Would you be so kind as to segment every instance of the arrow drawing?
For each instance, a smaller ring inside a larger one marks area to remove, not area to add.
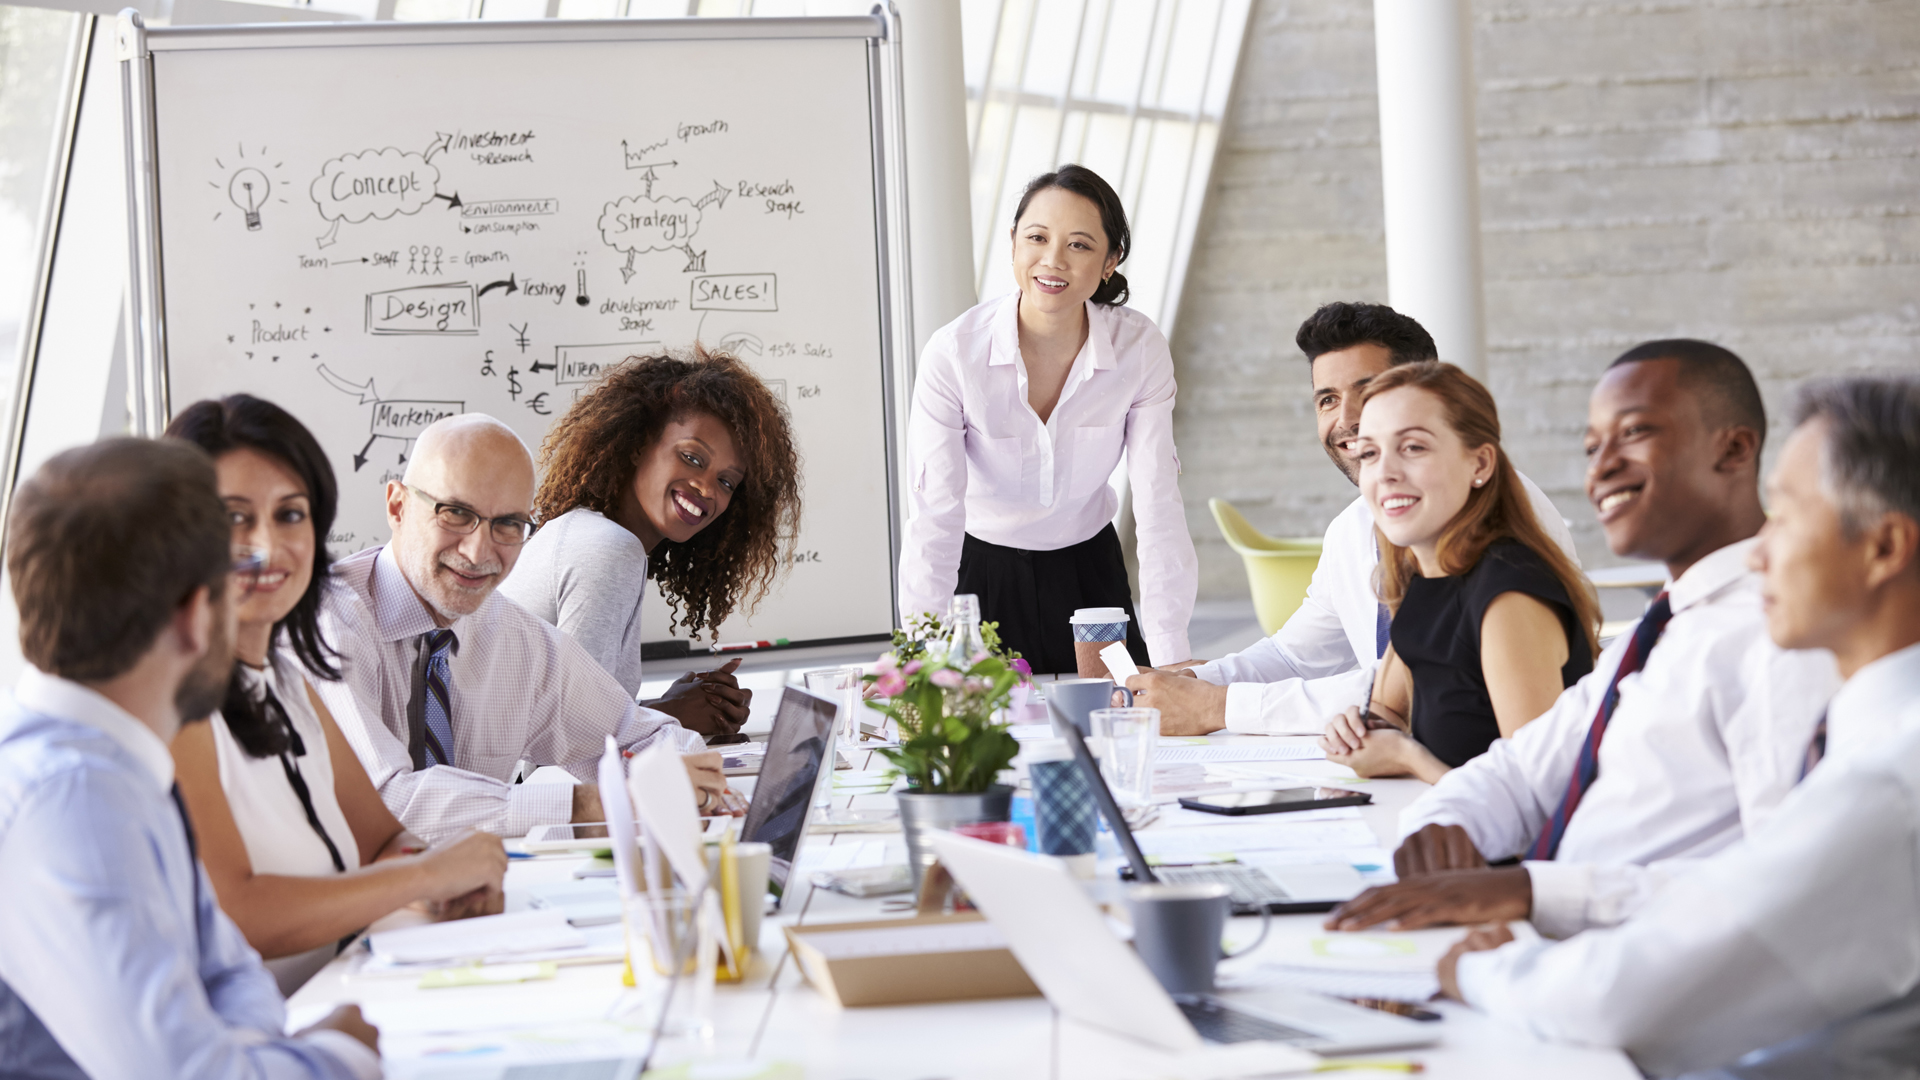
[[[497,288],[504,288],[507,295],[518,291],[515,275],[511,274],[508,279],[487,284],[479,290],[477,296],[483,296]]]
[[[367,461],[369,452],[373,444],[380,436],[376,434],[370,436],[366,443],[358,452],[353,455],[354,469],[357,473]]]
[[[457,192],[450,196],[440,194],[436,192],[431,198],[443,200],[448,203],[448,209],[460,208],[463,204]]]
[[[537,360],[530,367],[530,373],[537,373],[543,370],[557,370],[557,361],[553,361],[543,364]]]
[[[323,379],[337,390],[359,398],[358,403],[363,405],[379,401],[372,376],[363,384],[356,384],[333,372],[323,363],[318,366],[318,372]]]
[[[707,251],[695,252],[689,243],[681,248],[688,257],[688,262],[683,268],[683,273],[705,273]]]
[[[430,162],[433,156],[447,149],[453,136],[449,133],[436,133],[436,137],[425,152],[423,156],[425,161]]]
[[[731,194],[730,189],[721,184],[716,180],[712,190],[698,199],[694,204],[697,209],[703,209],[711,203],[723,208],[727,197]]]

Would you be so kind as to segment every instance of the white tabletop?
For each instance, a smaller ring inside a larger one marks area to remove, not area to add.
[[[1039,997],[950,1004],[840,1009],[813,989],[787,955],[781,925],[889,917],[884,900],[857,900],[799,884],[791,891],[784,911],[765,920],[760,951],[743,983],[716,990],[714,1052],[723,1058],[794,1062],[812,1079],[921,1080],[930,1076],[1000,1080],[1011,1077],[1106,1078],[1156,1075],[1155,1055],[1139,1044],[1063,1020]],[[310,1022],[336,1003],[358,1002],[383,1032],[391,1076],[488,1076],[489,1053],[540,1039],[559,1056],[616,1056],[645,1042],[636,1030],[604,1022],[623,1002],[620,964],[562,967],[555,979],[497,986],[420,990],[415,977],[363,975],[365,949],[355,946],[317,975],[289,1001],[294,1024]],[[1443,1078],[1557,1077],[1629,1080],[1639,1075],[1620,1053],[1544,1044],[1451,1003],[1439,1003],[1441,1043],[1422,1050],[1363,1057],[1421,1062],[1428,1076]],[[529,889],[570,879],[585,857],[555,856],[513,860],[507,879],[508,910],[524,909]],[[1385,848],[1391,844],[1395,816],[1423,785],[1411,780],[1374,780],[1364,784],[1375,800],[1362,814]],[[903,837],[893,834],[812,835],[808,845],[886,842],[888,859],[904,860]],[[1351,772],[1323,760],[1274,763],[1289,773],[1351,779]],[[1318,926],[1319,916],[1275,916],[1276,932],[1304,933]],[[869,795],[838,799],[836,805],[887,806],[892,797]],[[1273,940],[1249,957],[1225,964],[1257,964]],[[1258,917],[1241,920],[1245,941],[1253,937]],[[855,767],[882,767],[877,753]],[[1262,740],[1222,735],[1211,741]],[[1369,1069],[1345,1075],[1394,1075]]]

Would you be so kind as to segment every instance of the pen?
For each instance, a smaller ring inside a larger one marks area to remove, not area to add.
[[[1416,1061],[1322,1061],[1314,1067],[1313,1072],[1327,1072],[1353,1070],[1367,1070],[1412,1073],[1424,1072],[1424,1064]]]
[[[509,859],[530,859],[534,857],[533,853],[516,851],[508,851],[506,854]]]

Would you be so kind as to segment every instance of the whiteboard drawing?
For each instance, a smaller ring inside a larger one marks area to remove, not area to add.
[[[236,143],[236,155],[231,166],[220,157],[213,158],[225,180],[208,180],[215,189],[225,188],[229,203],[241,211],[247,232],[259,232],[262,227],[262,209],[270,200],[283,204],[287,203],[286,198],[277,196],[285,187],[282,162],[267,162],[267,147],[258,147],[250,160],[244,143]],[[215,213],[214,220],[218,220],[226,213],[222,210]]]
[[[628,358],[656,355],[663,351],[663,343],[659,341],[638,341],[623,343],[575,345],[555,345],[553,364],[545,365],[536,362],[531,369],[536,372],[545,369],[554,370],[555,386],[590,383],[606,369],[616,366]]]
[[[353,456],[353,466],[356,474],[367,462],[375,442],[383,438],[400,441],[396,465],[404,465],[413,442],[426,427],[437,420],[466,412],[465,403],[460,401],[380,400],[372,377],[363,384],[356,384],[333,372],[324,363],[317,366],[318,374],[333,388],[359,399],[360,404],[371,405],[369,435],[364,445]]]
[[[606,204],[598,223],[603,243],[628,256],[620,270],[623,282],[630,282],[637,271],[635,264],[636,255],[673,249],[687,256],[683,272],[704,273],[706,266],[706,251],[696,251],[690,244],[701,223],[702,211],[711,205],[722,209],[732,189],[714,180],[713,188],[696,200],[679,197],[654,197],[657,169],[679,164],[667,161],[636,167],[623,139],[622,146],[630,169],[639,168],[645,188],[640,196],[626,196]]]
[[[446,202],[449,210],[463,207],[457,192],[450,196],[437,194],[440,172],[431,159],[445,149],[452,136],[441,132],[425,152],[403,151],[393,147],[343,155],[327,161],[308,190],[323,219],[331,223],[329,230],[315,240],[322,250],[335,242],[342,222],[357,224],[369,220],[385,220],[399,214],[414,215],[436,198]]]
[[[479,332],[480,324],[477,295],[473,284],[459,283],[426,285],[369,293],[366,298],[366,331],[375,335],[473,335]]]

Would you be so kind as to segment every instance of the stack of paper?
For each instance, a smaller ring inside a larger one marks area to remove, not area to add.
[[[537,960],[573,960],[596,959],[609,952],[609,942],[597,939],[570,924],[565,911],[548,909],[474,918],[374,933],[368,938],[373,957],[370,968],[391,970],[461,963],[531,962]],[[611,956],[617,958],[625,953],[617,932],[610,940]]]

